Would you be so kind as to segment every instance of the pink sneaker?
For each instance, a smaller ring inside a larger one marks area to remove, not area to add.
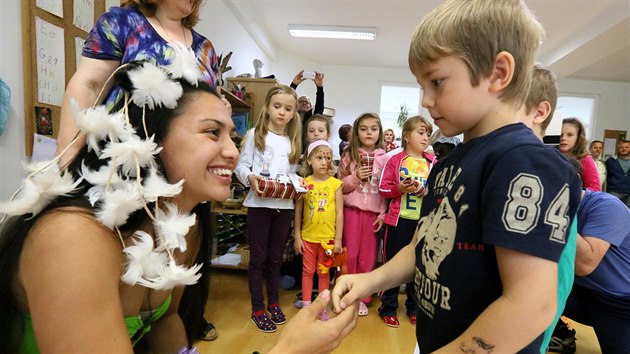
[[[359,302],[359,306],[358,315],[360,316],[364,316],[368,315],[368,309],[366,304],[362,302]]]
[[[330,319],[330,315],[328,314],[327,309],[325,309],[321,311],[319,315],[319,319],[322,321],[328,321]]]

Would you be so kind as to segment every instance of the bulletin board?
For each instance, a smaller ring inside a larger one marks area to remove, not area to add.
[[[617,147],[619,142],[626,139],[627,135],[627,131],[617,130],[608,130],[608,129],[604,131],[604,146],[603,157],[609,157],[617,154]]]
[[[33,138],[35,133],[54,138],[58,135],[61,104],[66,85],[76,70],[79,60],[83,43],[94,23],[107,7],[119,5],[121,0],[22,0],[22,32],[24,67],[24,86],[25,152],[27,156],[31,156],[33,151]]]

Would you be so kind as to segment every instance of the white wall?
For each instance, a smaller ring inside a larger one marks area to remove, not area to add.
[[[598,107],[593,124],[592,133],[592,139],[603,139],[604,130],[624,130],[630,132],[630,83],[623,83],[585,80],[565,79],[561,79],[558,83],[560,93],[567,93],[590,94],[598,96]]]
[[[25,160],[24,118],[23,89],[22,41],[21,32],[21,0],[1,0],[0,7],[0,77],[11,89],[11,94],[9,118],[4,131],[0,138],[0,202],[8,199],[18,187],[21,180],[25,175],[22,171],[21,161]]]
[[[232,50],[233,54],[228,64],[233,69],[225,74],[224,78],[236,76],[240,74],[247,73],[254,75],[253,59],[258,59],[262,60],[264,65],[261,71],[263,77],[273,73],[273,66],[268,57],[261,49],[228,8],[223,1],[206,1],[202,9],[202,14],[212,14],[212,17],[205,19],[202,17],[194,29],[212,41],[217,55],[226,55]]]

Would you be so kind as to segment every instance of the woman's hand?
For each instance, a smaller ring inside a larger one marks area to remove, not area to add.
[[[313,80],[317,87],[323,87],[323,82],[324,74],[320,72],[315,72],[315,77]]]
[[[304,71],[305,70],[301,70],[301,71],[297,73],[294,77],[292,81],[293,84],[297,86],[298,85],[304,81],[306,80],[302,75]]]
[[[324,353],[330,353],[340,345],[342,341],[356,326],[358,314],[356,302],[345,307],[346,311],[342,311],[336,316],[324,322],[319,319],[319,315],[328,305],[330,301],[330,290],[324,290],[309,306],[302,309],[289,321],[282,332],[278,341],[269,353],[311,353],[315,354]]]

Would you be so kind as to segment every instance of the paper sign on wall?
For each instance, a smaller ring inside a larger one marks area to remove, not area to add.
[[[108,11],[111,7],[116,6],[120,6],[120,0],[106,0],[105,3],[105,10]]]
[[[64,29],[47,22],[36,16],[36,32],[37,70],[38,102],[61,106],[63,98],[65,83]]]
[[[52,14],[61,18],[63,18],[63,4],[62,0],[37,0],[36,2],[36,6]]]
[[[75,71],[78,71],[79,66],[83,48],[85,41],[83,38],[77,36],[76,38],[75,36]]]
[[[73,25],[82,30],[86,32],[90,31],[94,24],[94,0],[74,0],[73,17]]]
[[[605,140],[604,138],[604,151],[603,155],[606,156],[611,156],[615,155],[616,151],[616,149],[617,139],[610,138],[606,138]]]

